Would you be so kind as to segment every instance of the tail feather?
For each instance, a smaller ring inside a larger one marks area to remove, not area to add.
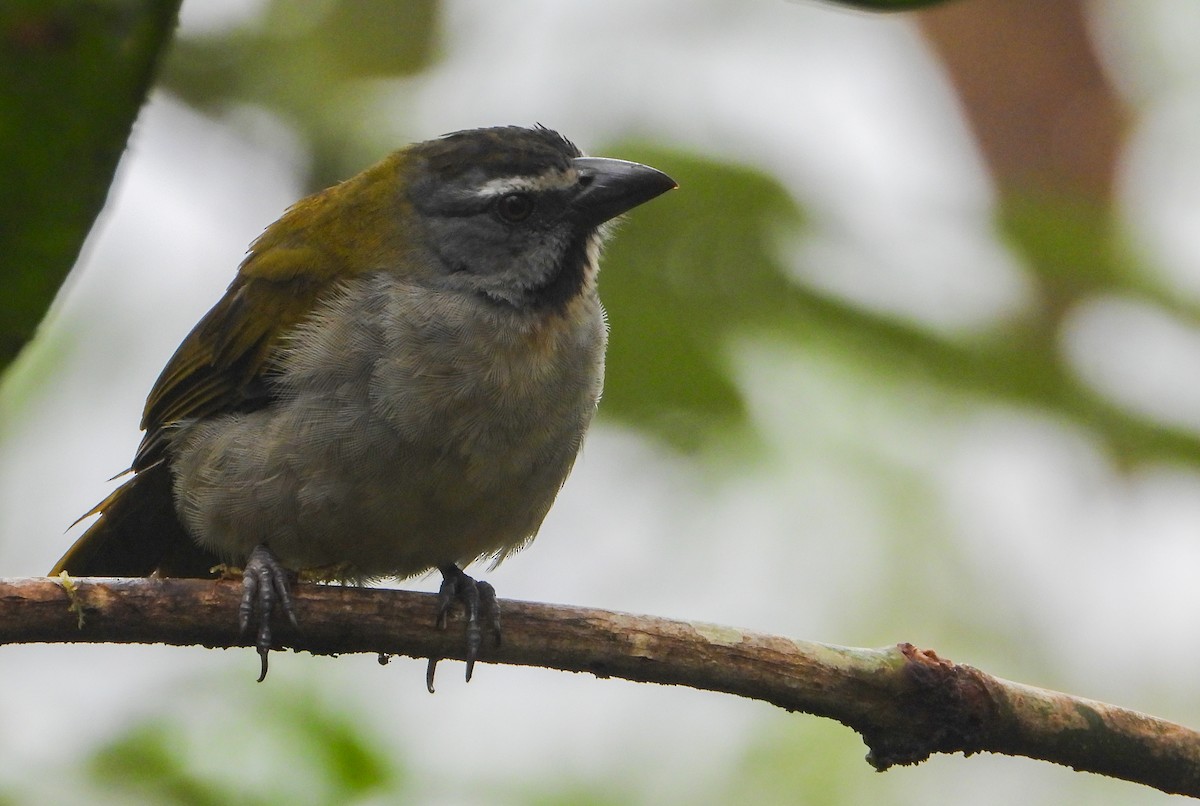
[[[59,561],[50,574],[56,575],[64,571],[73,576],[147,576],[156,572],[164,576],[193,577],[211,577],[213,567],[220,563],[220,558],[202,549],[190,538],[175,512],[170,472],[165,463],[158,463],[137,473],[88,513],[100,515]]]

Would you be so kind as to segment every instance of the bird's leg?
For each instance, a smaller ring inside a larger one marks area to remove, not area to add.
[[[272,644],[271,617],[277,603],[294,627],[299,627],[292,605],[290,590],[289,573],[265,544],[259,544],[251,552],[246,562],[243,574],[243,594],[239,609],[239,620],[241,632],[246,635],[253,620],[257,629],[256,647],[261,660],[261,671],[258,683],[265,679],[268,669],[268,653]]]
[[[500,611],[494,588],[488,582],[474,580],[455,565],[438,566],[443,578],[438,595],[438,610],[436,622],[438,629],[446,629],[449,613],[456,600],[463,602],[466,619],[466,681],[470,681],[482,641],[483,631],[482,623],[486,620],[488,630],[494,637],[495,644],[499,645],[501,641]],[[430,658],[427,670],[427,687],[430,692],[434,692],[433,683],[438,658]]]

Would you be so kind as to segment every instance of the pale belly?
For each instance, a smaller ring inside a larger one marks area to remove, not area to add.
[[[351,291],[311,324],[303,348],[292,349],[283,365],[280,400],[263,410],[214,418],[180,427],[172,447],[177,509],[185,526],[197,541],[233,563],[242,560],[256,544],[266,543],[286,567],[298,570],[334,568],[338,577],[408,576],[447,563],[463,564],[487,556],[503,557],[531,540],[570,470],[599,395],[603,370],[604,328],[598,302],[548,332],[460,307],[438,308],[438,302],[378,277]],[[407,310],[415,303],[424,315],[416,320]]]

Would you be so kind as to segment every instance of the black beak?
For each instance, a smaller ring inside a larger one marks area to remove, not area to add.
[[[622,160],[605,158],[579,157],[571,161],[579,174],[580,189],[572,205],[584,226],[597,226],[678,186],[674,180],[662,172],[642,164]]]

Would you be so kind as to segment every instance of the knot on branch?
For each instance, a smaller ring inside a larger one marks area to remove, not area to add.
[[[934,651],[921,649],[909,643],[896,645],[903,658],[899,710],[906,718],[883,729],[862,733],[870,751],[866,760],[880,772],[892,766],[920,763],[936,752],[964,752],[967,756],[983,748],[987,726],[997,711],[997,706],[985,675],[977,669],[939,657]]]

